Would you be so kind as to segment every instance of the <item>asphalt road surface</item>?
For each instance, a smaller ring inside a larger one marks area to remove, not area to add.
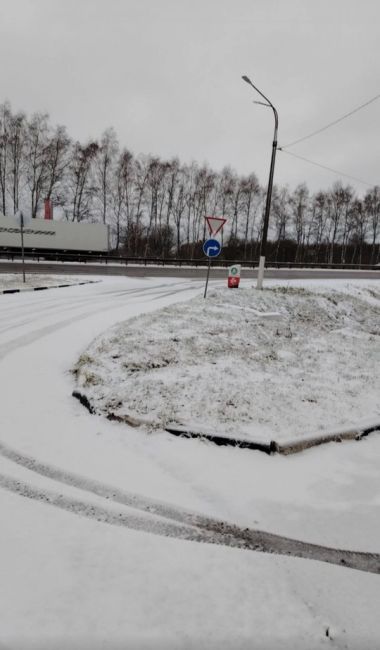
[[[140,277],[177,277],[187,279],[202,279],[206,273],[206,267],[175,267],[167,266],[163,267],[153,266],[136,266],[78,263],[25,262],[25,273],[85,275],[96,275]],[[374,270],[308,269],[267,269],[264,277],[279,279],[380,279],[380,270]],[[0,263],[0,273],[8,273],[21,272],[22,268],[21,262],[9,262],[5,261]],[[210,278],[222,279],[227,277],[227,268],[211,268]],[[242,278],[257,278],[257,269],[246,269],[242,268]]]

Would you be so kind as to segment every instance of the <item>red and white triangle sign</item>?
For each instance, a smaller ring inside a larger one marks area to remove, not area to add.
[[[227,220],[228,219],[216,217],[205,217],[209,230],[209,234],[212,236],[216,235],[223,227]]]

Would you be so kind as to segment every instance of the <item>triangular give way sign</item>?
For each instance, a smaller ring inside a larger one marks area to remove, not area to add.
[[[227,220],[228,219],[217,217],[205,217],[206,219],[209,230],[210,235],[213,236],[217,234],[223,227]]]

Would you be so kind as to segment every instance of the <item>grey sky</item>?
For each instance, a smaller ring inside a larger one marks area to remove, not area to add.
[[[84,141],[91,137],[97,138],[106,127],[113,125],[122,144],[136,153],[151,153],[167,158],[177,155],[184,162],[207,162],[217,170],[229,164],[241,174],[256,172],[264,185],[267,181],[273,131],[272,110],[253,104],[255,93],[240,78],[246,73],[277,107],[280,121],[279,144],[285,144],[314,130],[380,93],[379,54],[380,2],[374,0],[0,0],[0,102],[8,99],[15,110],[22,109],[29,114],[38,110],[48,110],[52,123],[65,124],[72,137]],[[380,99],[336,127],[291,149],[296,154],[310,158],[374,184],[380,184]],[[293,186],[305,180],[312,190],[329,187],[339,178],[279,152],[276,165],[275,182]],[[367,188],[352,182],[361,194]]]

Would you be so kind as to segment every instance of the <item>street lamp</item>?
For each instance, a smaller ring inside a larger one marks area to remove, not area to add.
[[[274,135],[273,139],[271,161],[268,185],[267,191],[265,212],[263,230],[260,251],[260,258],[256,289],[262,289],[265,265],[265,261],[267,244],[267,238],[271,201],[273,182],[274,171],[277,145],[278,117],[277,111],[271,102],[267,98],[252,82],[245,74],[242,79],[256,90],[265,100],[265,104],[262,102],[255,102],[271,108],[273,110],[275,121]]]

